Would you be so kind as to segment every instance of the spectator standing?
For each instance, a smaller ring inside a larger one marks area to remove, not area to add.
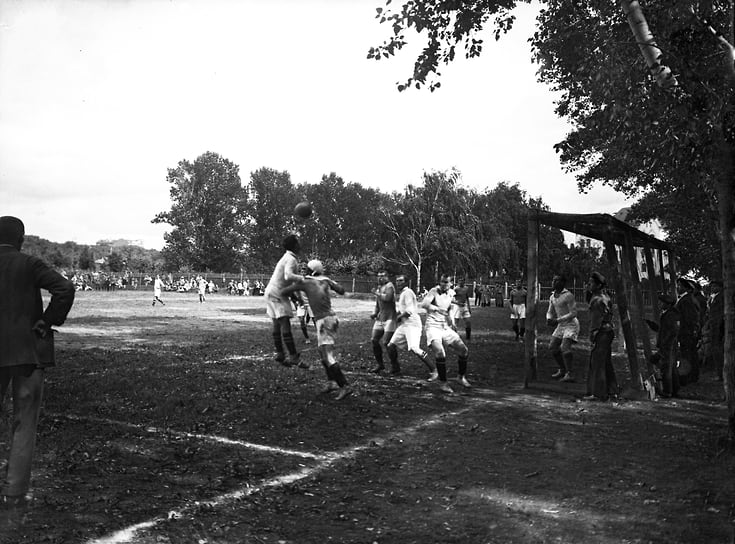
[[[8,456],[0,488],[0,507],[11,510],[26,506],[31,477],[32,459],[35,447],[36,431],[41,406],[45,369],[54,365],[53,331],[50,326],[63,324],[73,304],[75,293],[74,285],[49,267],[41,260],[21,252],[25,230],[21,219],[5,216],[0,218],[0,290],[3,294],[0,298],[0,409],[4,404],[5,393],[10,389],[13,397],[13,417]],[[52,296],[44,311],[41,290],[47,290]]]
[[[697,347],[700,334],[700,315],[699,306],[694,296],[694,282],[681,276],[677,281],[677,288],[681,294],[676,302],[676,308],[680,315],[680,324],[678,338],[681,358],[680,379],[681,385],[698,382],[699,376],[699,359]]]
[[[496,306],[502,308],[504,305],[504,289],[502,285],[500,284],[496,284],[495,298],[495,302]]]
[[[661,303],[661,312],[658,323],[647,320],[648,325],[657,333],[656,352],[651,357],[651,361],[660,371],[662,380],[662,397],[677,397],[680,384],[680,379],[677,364],[677,350],[680,322],[680,314],[676,306],[676,300],[672,295],[662,294],[657,297]]]
[[[592,346],[590,356],[585,399],[607,400],[609,396],[616,397],[618,392],[617,380],[612,363],[612,343],[614,336],[614,327],[612,323],[612,305],[610,297],[604,290],[606,283],[604,276],[598,272],[592,271],[587,283],[587,292],[589,297],[590,339]]]

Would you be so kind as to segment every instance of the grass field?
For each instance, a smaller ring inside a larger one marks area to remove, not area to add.
[[[721,387],[709,374],[675,401],[579,402],[584,389],[580,383],[562,387],[548,380],[523,390],[523,346],[514,341],[506,308],[475,308],[469,372],[472,390],[454,384],[455,395],[441,394],[418,362],[402,352],[403,377],[373,376],[370,337],[372,301],[339,296],[334,302],[340,319],[340,361],[357,393],[340,402],[318,392],[325,379],[313,345],[304,345],[294,319],[294,333],[312,370],[286,368],[272,362],[269,326],[261,299],[216,294],[200,305],[195,294],[164,293],[165,306],[152,307],[150,292],[80,292],[69,319],[57,337],[58,366],[49,372],[34,472],[32,507],[22,516],[5,520],[0,532],[1,543],[219,543],[592,542],[613,543],[732,542],[735,486],[733,457],[718,450],[718,435],[726,429]],[[551,373],[551,361],[544,349],[548,330],[540,330],[539,365],[543,378]],[[580,341],[576,360],[583,377],[588,345]],[[628,377],[623,359],[615,359],[620,377]],[[455,359],[449,358],[449,379],[456,375]]]

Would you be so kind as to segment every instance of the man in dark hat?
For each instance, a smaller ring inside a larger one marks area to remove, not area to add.
[[[678,338],[680,351],[681,365],[680,371],[681,385],[698,382],[699,376],[699,358],[697,347],[700,335],[700,314],[699,307],[694,297],[694,282],[687,278],[681,276],[677,281],[677,289],[680,295],[675,305],[680,315],[680,322]]]
[[[31,468],[41,403],[45,368],[54,364],[51,326],[63,324],[74,300],[75,288],[71,282],[50,268],[41,259],[20,252],[24,239],[24,225],[20,219],[8,216],[0,217],[0,292],[4,294],[0,298],[0,410],[7,390],[11,390],[13,397],[13,418],[7,463],[0,477],[0,509],[13,510],[26,505],[31,477]],[[48,305],[44,311],[41,288],[52,294]]]

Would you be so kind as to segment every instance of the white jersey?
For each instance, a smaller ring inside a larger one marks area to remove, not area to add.
[[[433,287],[424,298],[424,306],[427,310],[425,328],[439,328],[443,329],[449,326],[447,318],[454,294],[451,289],[442,293],[438,287]],[[438,309],[431,308],[432,305]]]
[[[419,315],[416,295],[411,288],[405,287],[401,292],[398,300],[396,304],[396,308],[397,314],[408,313],[408,317],[401,320],[399,324],[400,325],[412,326],[420,328],[423,326]]]

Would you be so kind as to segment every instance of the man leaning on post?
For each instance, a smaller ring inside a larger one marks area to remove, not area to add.
[[[20,219],[4,215],[0,220],[0,411],[3,405],[6,392],[12,391],[13,415],[7,463],[0,470],[0,510],[15,511],[28,505],[31,476],[31,467],[42,396],[45,368],[54,365],[52,326],[63,324],[74,300],[75,290],[72,283],[50,268],[41,260],[20,251],[24,238],[24,225]],[[47,290],[52,296],[44,312],[41,289]]]

